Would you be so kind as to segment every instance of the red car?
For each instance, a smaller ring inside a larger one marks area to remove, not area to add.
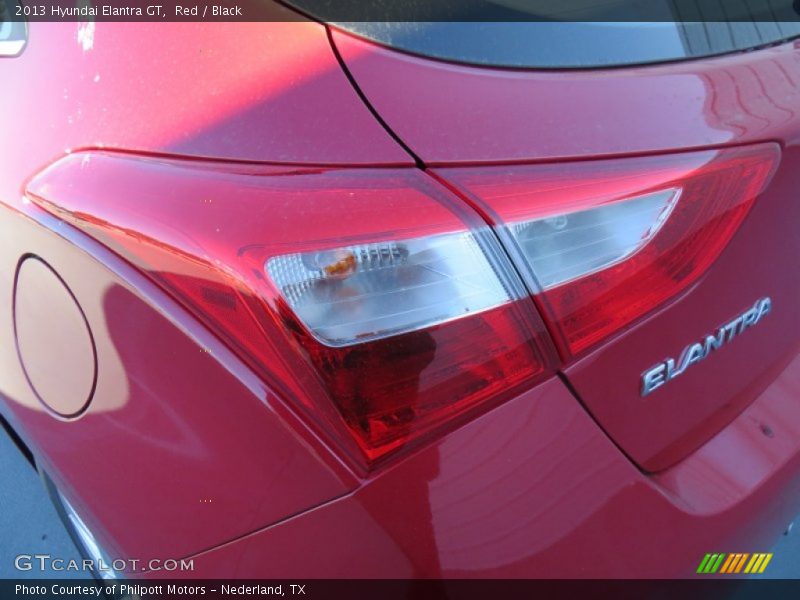
[[[705,554],[766,552],[800,509],[800,201],[800,45],[796,23],[735,29],[726,24],[599,24],[320,23],[275,5],[275,21],[255,23],[16,23],[0,36],[0,371],[0,413],[33,456],[82,551],[95,560],[140,560],[153,575],[152,559],[192,559],[191,577],[668,577],[693,575]]]

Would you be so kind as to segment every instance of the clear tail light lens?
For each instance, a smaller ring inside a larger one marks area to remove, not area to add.
[[[590,209],[576,211],[509,224],[508,229],[519,246],[536,277],[541,289],[546,290],[601,270],[626,259],[652,240],[666,220],[680,194],[680,189],[670,188],[665,190],[631,198]]]
[[[533,292],[565,358],[583,352],[621,330],[695,283],[719,256],[770,179],[780,158],[779,145],[767,143],[752,146],[670,155],[554,164],[442,169],[438,173],[493,221]]]
[[[522,391],[553,371],[555,358],[545,329],[494,233],[467,205],[417,169],[332,169],[254,166],[153,159],[98,152],[71,154],[33,179],[27,192],[36,203],[107,245],[149,275],[197,315],[261,374],[269,386],[289,401],[321,436],[364,467]]]
[[[469,231],[407,240],[357,245],[318,252],[276,256],[267,260],[266,271],[295,314],[318,340],[330,346],[345,346],[417,330],[478,313],[508,303],[512,299],[496,275],[474,235]]]

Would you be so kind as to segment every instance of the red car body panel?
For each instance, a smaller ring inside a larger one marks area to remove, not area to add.
[[[357,85],[386,124],[422,161],[447,178],[464,165],[633,155],[758,142],[780,142],[783,154],[777,174],[725,251],[696,285],[599,347],[562,367],[561,373],[368,475],[355,473],[240,359],[179,303],[123,259],[23,198],[29,180],[72,150],[109,148],[120,152],[233,161],[341,166],[380,165],[414,168],[415,161],[372,115],[340,66],[322,24],[303,22],[244,24],[31,24],[29,45],[20,58],[0,59],[0,77],[11,92],[0,97],[3,132],[0,156],[0,409],[113,556],[134,558],[195,557],[194,577],[688,576],[705,552],[728,548],[763,550],[800,509],[800,397],[798,239],[793,230],[800,208],[793,198],[800,168],[800,49],[791,43],[746,54],[660,66],[578,72],[517,71],[460,66],[400,54],[337,32],[332,37]],[[42,406],[27,381],[16,350],[12,302],[18,263],[27,255],[40,256],[58,273],[82,308],[98,349],[97,389],[87,411],[77,419],[56,419]],[[774,299],[774,311],[744,337],[644,401],[637,395],[641,371],[716,328],[766,294]]]
[[[709,548],[768,548],[796,512],[800,481],[800,414],[795,403],[800,390],[800,360],[795,359],[751,407],[692,456],[654,478],[640,473],[609,441],[557,380],[552,380],[490,412],[344,498],[233,543],[194,557],[196,568],[210,576],[353,577],[500,577],[521,578],[686,577]],[[307,545],[309,535],[326,543]]]
[[[333,40],[362,92],[388,125],[426,164],[553,160],[678,150],[768,140],[795,140],[798,132],[797,107],[800,102],[798,41],[750,53],[670,64],[602,70],[548,71],[480,68],[424,59],[396,52],[336,31]]]
[[[92,329],[98,360],[96,389],[91,404],[80,418],[66,421],[47,411],[28,384],[17,357],[12,318],[3,319],[0,364],[2,394],[14,422],[48,473],[79,507],[111,554],[122,558],[183,556],[234,538],[352,490],[356,480],[307,432],[267,387],[226,348],[173,301],[113,254],[76,232],[65,231],[47,214],[26,215],[4,209],[0,215],[0,251],[4,257],[28,254],[43,257],[70,287]],[[1,310],[9,317],[12,313],[14,264],[3,270]],[[70,354],[62,353],[67,366],[52,370],[55,377],[70,365]],[[58,229],[67,239],[52,233]]]
[[[118,148],[150,154],[176,153],[233,160],[341,164],[414,164],[374,119],[340,69],[322,26],[315,23],[277,23],[153,24],[96,23],[91,46],[78,35],[88,24],[31,23],[29,45],[20,58],[0,59],[0,77],[13,93],[2,94],[3,134],[0,167],[0,315],[0,390],[2,409],[55,480],[75,502],[111,553],[121,556],[185,556],[309,508],[353,488],[355,481],[327,451],[319,455],[319,443],[300,435],[287,409],[280,415],[270,391],[186,313],[110,253],[57,223],[22,197],[28,179],[54,159],[78,148]],[[17,356],[12,317],[13,287],[18,260],[26,254],[40,255],[60,274],[80,303],[93,330],[99,358],[97,397],[81,419],[63,423],[46,412],[27,384]],[[30,73],[49,73],[47,78],[31,77]],[[124,269],[122,278],[108,267]]]
[[[20,57],[2,59],[4,81],[15,93],[2,95],[4,134],[16,151],[4,153],[2,185],[17,188],[10,194],[4,190],[4,201],[19,195],[21,174],[33,172],[68,151],[86,148],[117,148],[138,152],[176,154],[234,160],[334,164],[413,164],[409,156],[396,144],[365,107],[337,62],[322,25],[308,22],[279,22],[271,23],[31,23],[28,46]],[[32,78],[29,74],[56,65],[45,78]],[[21,115],[35,115],[36,129]]]

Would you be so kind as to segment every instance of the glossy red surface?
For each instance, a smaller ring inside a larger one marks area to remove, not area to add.
[[[334,40],[360,88],[388,125],[425,163],[531,161],[675,150],[754,141],[786,139],[787,130],[797,134],[800,100],[800,55],[797,42],[749,53],[663,65],[602,70],[548,71],[479,68],[445,63],[401,54],[337,31]]]
[[[796,400],[800,392],[800,359],[795,359],[754,402],[730,425],[684,462],[654,478],[643,475],[616,449],[556,379],[483,416],[350,495],[228,545],[194,557],[197,572],[208,576],[269,577],[415,577],[690,577],[708,548],[767,548],[796,514],[800,482],[800,415]],[[307,544],[308,537],[325,543]],[[358,531],[357,543],[348,543]]]
[[[235,160],[343,164],[377,163],[412,164],[408,156],[376,122],[341,71],[322,25],[302,21],[271,23],[31,23],[28,46],[19,58],[0,58],[0,78],[7,93],[0,94],[0,316],[0,407],[111,552],[122,556],[185,555],[253,530],[341,494],[354,485],[352,476],[301,426],[265,385],[218,340],[143,278],[98,246],[73,237],[60,222],[49,219],[22,199],[27,181],[47,164],[79,148],[123,148],[156,155],[177,153]],[[12,288],[18,261],[28,252],[43,256],[68,283],[90,321],[98,348],[99,371],[95,400],[80,420],[62,422],[47,414],[25,381],[15,347],[11,315]],[[113,275],[105,266],[122,269]]]
[[[108,148],[142,156],[180,155],[207,168],[220,160],[248,162],[241,168],[285,169],[249,163],[294,163],[309,166],[393,165],[413,169],[413,161],[373,117],[339,67],[321,25],[311,23],[185,24],[32,24],[29,46],[21,57],[0,61],[0,119],[0,408],[112,556],[138,558],[195,556],[195,576],[308,577],[343,576],[687,576],[709,548],[766,548],[800,509],[800,386],[797,247],[800,120],[800,50],[793,44],[715,59],[641,68],[583,72],[505,71],[458,66],[405,56],[336,33],[335,39],[358,84],[388,126],[429,165],[598,158],[765,142],[782,145],[782,165],[723,253],[698,282],[655,313],[542,382],[367,476],[357,472],[253,369],[251,361],[137,269],[95,240],[22,198],[27,185],[41,170],[75,150]],[[98,350],[97,388],[86,412],[77,419],[55,418],[43,408],[26,380],[15,348],[11,302],[18,261],[32,252],[56,269],[84,311]],[[729,319],[764,294],[774,298],[773,310],[758,327],[643,401],[638,395],[641,372]],[[181,235],[181,214],[175,213],[155,231],[163,243]],[[659,473],[642,473],[634,462]]]
[[[19,180],[67,152],[84,148],[123,148],[129,150],[254,161],[321,163],[332,164],[393,163],[410,164],[410,159],[374,119],[350,85],[332,52],[323,25],[304,21],[263,23],[31,23],[28,46],[19,58],[0,60],[5,92],[0,99],[3,133],[12,150],[3,153],[2,186]],[[47,73],[47,77],[31,77],[31,73]],[[10,201],[3,189],[3,201]]]
[[[43,213],[40,221],[3,209],[0,213],[0,255],[4,260],[1,283],[8,292],[14,269],[5,270],[10,258],[28,252],[45,258],[71,286],[93,332],[97,349],[98,369],[94,399],[79,419],[57,419],[41,404],[26,381],[16,354],[11,319],[3,319],[0,328],[0,380],[4,409],[41,463],[86,519],[112,556],[135,557],[182,556],[236,537],[344,493],[354,485],[354,479],[291,414],[270,389],[205,328],[130,267],[77,231],[71,232]],[[0,295],[0,312],[11,316],[11,294]],[[68,236],[68,240],[52,233],[53,228]]]

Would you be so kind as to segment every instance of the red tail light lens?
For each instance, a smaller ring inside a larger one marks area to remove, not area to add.
[[[259,371],[273,388],[295,403],[323,435],[364,465],[413,443],[454,420],[499,402],[541,378],[551,367],[544,328],[515,275],[491,231],[471,210],[424,174],[416,169],[324,169],[230,165],[150,159],[105,153],[80,153],[61,160],[37,177],[27,190],[35,202],[101,241],[147,273],[189,307]]]
[[[576,162],[560,164],[444,169],[438,173],[496,222],[498,231],[513,254],[551,325],[564,356],[581,353],[635,321],[697,281],[724,249],[773,174],[780,157],[779,146],[768,143],[753,146],[662,156]]]

